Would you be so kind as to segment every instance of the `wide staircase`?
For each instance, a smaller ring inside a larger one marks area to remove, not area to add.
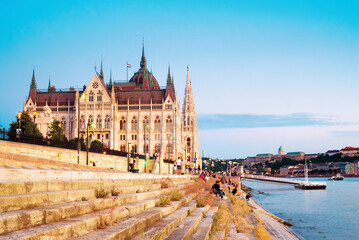
[[[198,239],[205,239],[208,235],[212,219],[211,215],[205,215],[210,207],[197,207],[195,198],[197,193],[187,193],[185,188],[194,182],[193,177],[186,175],[164,175],[123,173],[115,171],[61,168],[33,167],[4,165],[0,167],[0,239],[158,239],[189,239],[194,236]],[[165,199],[177,195],[183,195],[165,203]]]

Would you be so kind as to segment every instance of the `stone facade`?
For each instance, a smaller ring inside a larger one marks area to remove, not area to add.
[[[180,158],[184,160],[187,165],[191,166],[197,157],[197,165],[201,164],[201,157],[199,153],[196,116],[188,68],[187,69],[187,81],[181,119],[181,109],[175,93],[174,81],[169,68],[168,72],[166,88],[160,88],[156,79],[147,68],[143,47],[140,68],[129,81],[112,81],[111,73],[109,83],[105,85],[102,66],[99,74],[96,70],[88,84],[82,89],[72,87],[65,90],[58,90],[49,82],[48,90],[37,90],[34,71],[28,98],[24,103],[23,111],[38,111],[36,123],[43,135],[46,136],[53,119],[59,120],[67,138],[70,139],[78,136],[86,138],[88,128],[89,139],[100,141],[109,148],[125,152],[129,151],[150,156],[156,156],[160,159],[174,160]]]

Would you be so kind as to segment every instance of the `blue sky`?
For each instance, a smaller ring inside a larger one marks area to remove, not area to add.
[[[359,115],[357,110],[359,83],[359,3],[355,1],[314,0],[310,1],[294,0],[206,1],[3,1],[0,16],[0,68],[1,72],[0,123],[7,128],[27,96],[33,67],[35,67],[38,88],[47,88],[49,76],[57,88],[87,84],[93,73],[94,65],[99,66],[102,57],[104,63],[105,77],[108,81],[110,67],[116,80],[126,80],[126,61],[133,65],[129,75],[138,69],[143,36],[148,64],[161,85],[165,85],[168,62],[173,72],[178,98],[182,103],[186,73],[186,66],[189,65],[198,119],[200,150],[208,154],[222,158],[245,157],[264,152],[276,152],[280,144],[287,151],[321,152],[346,146],[359,146]]]

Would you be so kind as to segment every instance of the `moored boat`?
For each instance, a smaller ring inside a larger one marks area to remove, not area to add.
[[[337,174],[336,175],[331,177],[331,178],[328,179],[331,180],[344,180],[344,179],[343,175],[342,177],[339,173]]]

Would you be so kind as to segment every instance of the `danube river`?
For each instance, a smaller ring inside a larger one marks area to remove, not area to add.
[[[244,184],[253,189],[253,199],[267,210],[281,218],[290,222],[294,225],[290,228],[303,238],[308,240],[317,239],[341,239],[346,240],[359,239],[359,178],[346,178],[342,181],[331,181],[326,178],[310,178],[309,181],[325,181],[327,184],[327,190],[299,190],[290,185],[285,185],[269,183],[265,183],[245,180]],[[303,178],[292,178],[294,179],[303,180]],[[260,191],[265,193],[258,193]]]

